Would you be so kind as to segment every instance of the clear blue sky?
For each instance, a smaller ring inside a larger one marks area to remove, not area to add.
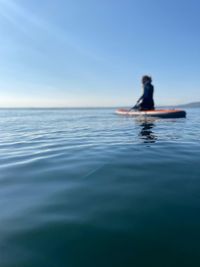
[[[133,105],[141,93],[140,79],[143,74],[148,74],[152,75],[155,88],[155,100],[157,105],[164,104],[176,104],[200,100],[200,0],[111,0],[25,0],[0,0],[0,107],[11,106],[45,106],[114,106]]]

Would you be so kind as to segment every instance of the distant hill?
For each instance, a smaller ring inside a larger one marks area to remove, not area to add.
[[[195,102],[184,104],[178,105],[174,105],[160,106],[156,106],[157,109],[162,108],[160,109],[173,108],[200,108],[200,101],[196,102]]]
[[[200,108],[200,101],[198,102],[194,102],[186,104],[179,105],[176,107],[187,108]]]

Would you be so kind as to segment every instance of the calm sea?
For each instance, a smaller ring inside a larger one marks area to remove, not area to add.
[[[148,120],[123,117],[115,115],[113,109],[0,109],[0,267],[141,267],[146,266],[151,267],[200,266],[200,109],[187,109],[187,119],[160,119]]]

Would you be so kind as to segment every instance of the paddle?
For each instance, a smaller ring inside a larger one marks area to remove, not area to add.
[[[130,108],[129,112],[130,111],[133,109],[138,109],[138,107],[139,101],[136,102],[138,103],[134,104],[136,105],[131,108]]]

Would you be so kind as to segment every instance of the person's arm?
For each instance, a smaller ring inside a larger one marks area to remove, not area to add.
[[[144,90],[144,92],[142,96],[138,99],[135,106],[130,109],[130,110],[133,109],[137,108],[141,100],[145,99],[144,98],[147,94],[148,89],[145,85]]]
[[[140,101],[143,99],[143,94],[138,100],[135,105],[136,106],[134,106],[128,111],[131,111],[133,109],[137,109]]]
[[[138,103],[145,98],[148,98],[149,85],[148,84],[144,86],[144,91],[142,96],[138,99],[137,103]]]
[[[138,99],[137,104],[139,104],[139,102],[143,99],[144,95],[144,94]]]

